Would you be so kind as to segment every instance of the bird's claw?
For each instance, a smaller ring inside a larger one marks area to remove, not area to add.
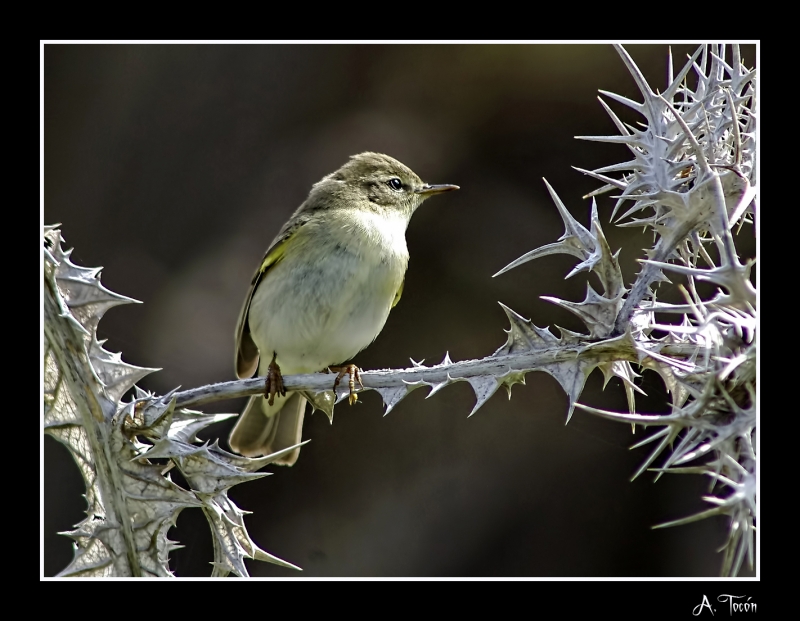
[[[274,403],[274,398],[276,394],[280,394],[282,396],[286,396],[286,390],[284,386],[282,375],[279,367],[276,362],[276,353],[274,353],[273,358],[268,368],[265,378],[265,391],[264,396],[268,399],[268,403],[271,407]]]
[[[350,377],[348,384],[349,388],[349,404],[352,405],[357,402],[358,396],[355,390],[355,383],[357,380],[363,390],[364,387],[360,377],[360,370],[356,365],[351,364],[340,367],[329,367],[330,370],[334,372],[338,371],[338,374],[334,382],[333,391],[335,392],[341,380],[345,375],[349,375]]]

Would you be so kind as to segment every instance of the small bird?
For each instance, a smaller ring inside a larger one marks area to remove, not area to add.
[[[405,235],[412,214],[428,196],[460,188],[452,184],[430,185],[397,160],[381,153],[365,152],[351,157],[342,167],[313,185],[308,197],[275,236],[251,282],[236,328],[236,375],[243,379],[257,373],[265,376],[265,394],[251,397],[230,435],[229,444],[234,451],[251,458],[271,454],[300,443],[306,398],[298,392],[285,392],[281,375],[317,372],[349,360],[375,340],[401,296],[409,257]],[[347,365],[335,380],[334,387],[345,373],[350,373],[351,404],[354,400],[353,381],[358,372],[354,365]],[[272,463],[293,466],[299,455],[299,447]]]

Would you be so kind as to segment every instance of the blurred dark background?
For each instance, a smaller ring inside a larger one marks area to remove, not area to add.
[[[406,234],[411,257],[403,296],[377,340],[354,360],[364,369],[409,366],[409,357],[437,364],[448,351],[455,361],[489,355],[505,341],[506,319],[498,300],[542,326],[584,327],[576,318],[538,296],[584,299],[586,274],[563,280],[576,261],[564,255],[540,259],[493,279],[492,274],[528,250],[555,241],[564,229],[541,178],[546,177],[578,220],[588,226],[590,202],[580,198],[599,184],[570,167],[594,168],[631,159],[625,147],[577,140],[573,136],[617,133],[596,98],[600,88],[640,100],[631,77],[611,45],[313,45],[46,45],[44,56],[45,198],[44,223],[59,223],[77,264],[104,267],[103,283],[111,289],[144,302],[111,310],[98,328],[107,348],[135,365],[163,368],[140,383],[157,392],[233,379],[234,326],[251,275],[273,235],[319,179],[362,150],[385,152],[406,164],[429,183],[459,183],[461,191],[430,200],[415,215]],[[303,439],[311,439],[294,468],[273,468],[274,475],[233,489],[229,495],[246,511],[250,535],[263,548],[303,568],[302,573],[254,561],[247,566],[255,576],[562,576],[716,576],[727,523],[721,519],[655,531],[650,526],[703,510],[708,481],[693,475],[665,476],[654,485],[652,473],[628,482],[648,449],[627,450],[643,433],[578,411],[566,427],[567,398],[550,375],[532,372],[508,401],[503,390],[467,420],[475,398],[467,384],[458,384],[425,401],[426,390],[417,390],[384,419],[380,396],[370,391],[353,407],[338,405],[333,426],[321,412],[306,418]],[[44,457],[44,572],[53,576],[71,560],[71,540],[57,534],[83,518],[82,481],[66,450],[47,436]],[[187,547],[174,553],[171,566],[178,576],[209,575],[212,541],[200,511],[184,510],[170,536]],[[651,236],[606,224],[614,201],[603,196],[598,207],[612,249],[622,248],[621,261],[628,283]],[[655,90],[666,87],[667,45],[626,46]],[[594,372],[580,401],[598,407],[626,411],[624,392],[616,378],[602,391],[602,374]],[[641,412],[666,411],[665,390],[649,371],[639,381],[649,396],[636,401]],[[231,421],[216,425],[200,437],[227,439]],[[672,47],[677,69],[695,46],[677,45]],[[238,412],[242,402],[223,402],[207,411]],[[616,113],[632,124],[641,118],[613,102]],[[753,255],[752,229],[743,230],[744,249]],[[743,46],[745,63],[754,66],[755,46]]]

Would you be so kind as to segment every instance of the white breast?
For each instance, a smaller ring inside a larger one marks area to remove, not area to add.
[[[393,211],[385,214],[378,214],[374,212],[358,212],[354,214],[354,220],[364,233],[364,241],[379,248],[384,253],[407,263],[408,253],[405,235],[409,220],[404,214]]]
[[[251,332],[261,354],[261,373],[265,370],[275,351],[284,374],[319,371],[328,366],[347,361],[376,338],[385,324],[396,293],[404,277],[409,257],[404,234],[409,220],[401,214],[380,215],[369,212],[349,213],[351,217],[310,223],[302,228],[281,261],[268,271],[253,296],[249,316]]]

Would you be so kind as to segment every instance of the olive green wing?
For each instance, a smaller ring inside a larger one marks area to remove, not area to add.
[[[248,317],[253,294],[270,269],[282,259],[289,241],[295,233],[305,222],[299,221],[285,227],[272,243],[253,278],[238,319],[236,330],[236,354],[235,367],[238,378],[245,378],[253,376],[257,370],[259,362],[259,352],[250,332]]]
[[[403,291],[404,285],[404,278],[403,278],[393,300],[391,308],[393,308],[397,305],[400,300]]]

